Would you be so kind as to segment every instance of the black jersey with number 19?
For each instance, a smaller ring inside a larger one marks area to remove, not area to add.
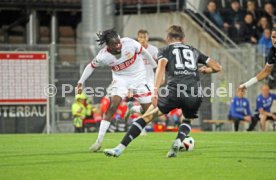
[[[185,85],[189,88],[193,88],[191,87],[197,88],[199,84],[199,82],[198,63],[205,64],[207,63],[208,57],[204,55],[198,50],[188,45],[186,45],[180,42],[176,42],[178,43],[172,43],[163,48],[160,49],[158,55],[158,60],[162,59],[164,58],[168,60],[166,70],[168,77],[168,83],[167,81],[168,86],[173,88],[178,86],[176,85],[179,84]]]

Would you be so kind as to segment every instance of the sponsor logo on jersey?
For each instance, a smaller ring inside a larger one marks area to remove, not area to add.
[[[196,76],[196,72],[193,72],[185,70],[183,71],[174,71],[174,75],[191,75]]]
[[[113,66],[112,65],[112,70],[115,71],[120,71],[124,69],[125,69],[130,66],[135,62],[137,54],[136,56],[136,52],[133,57],[133,58],[127,60],[120,64]]]

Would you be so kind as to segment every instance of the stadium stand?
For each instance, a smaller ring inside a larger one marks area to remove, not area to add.
[[[41,26],[39,29],[39,38],[38,43],[45,44],[49,44],[50,42],[50,31],[49,27],[45,26]]]
[[[132,14],[149,13],[164,12],[168,12],[178,10],[183,7],[184,3],[184,1],[178,0],[115,0],[115,13],[116,15],[123,14]]]

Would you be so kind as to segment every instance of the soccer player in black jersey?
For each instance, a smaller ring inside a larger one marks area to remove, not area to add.
[[[178,151],[182,142],[191,130],[190,123],[191,120],[198,117],[197,112],[202,101],[202,97],[200,93],[200,85],[199,72],[206,74],[209,73],[215,73],[221,71],[221,66],[214,60],[206,56],[196,49],[183,43],[184,37],[183,27],[174,25],[167,30],[167,39],[168,45],[165,47],[160,49],[158,55],[158,64],[155,77],[154,90],[152,98],[152,104],[145,114],[142,117],[135,121],[118,146],[112,149],[105,149],[104,152],[107,156],[111,156],[118,157],[132,140],[138,136],[147,123],[151,122],[153,118],[153,115],[158,113],[158,115],[165,114],[176,108],[181,108],[185,119],[183,123],[179,126],[179,130],[176,138],[173,143],[171,148],[166,157],[176,157]],[[161,96],[158,92],[163,77],[166,71],[168,78],[166,90],[167,92],[167,96]],[[205,66],[198,68],[199,63]]]
[[[272,44],[273,45],[269,51],[268,56],[266,58],[266,64],[264,68],[254,77],[249,80],[240,86],[240,87],[238,88],[245,89],[262,80],[269,76],[269,75],[273,69],[273,65],[276,64],[276,28],[275,26],[272,30],[271,38]]]

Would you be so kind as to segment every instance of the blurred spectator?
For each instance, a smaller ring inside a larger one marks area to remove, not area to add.
[[[265,131],[266,129],[266,121],[269,120],[276,120],[276,115],[273,113],[271,113],[271,108],[274,100],[276,100],[276,94],[270,93],[270,89],[268,85],[266,84],[262,86],[261,90],[261,94],[257,97],[256,106],[256,114],[253,116],[258,120],[260,120],[260,126],[262,131]]]
[[[239,32],[240,42],[250,43],[255,44],[257,43],[257,29],[255,24],[254,23],[252,14],[248,14],[250,13],[246,14],[244,18],[244,22],[242,23],[241,24]]]
[[[253,20],[256,25],[258,20],[261,16],[261,13],[260,12],[256,10],[256,2],[253,0],[248,0],[247,2],[247,6],[246,10],[248,14],[249,13],[253,16]]]
[[[238,89],[235,97],[232,99],[229,114],[229,119],[234,121],[235,132],[236,131],[238,131],[240,121],[246,121],[251,122],[252,120],[250,106],[248,99],[244,97],[245,95],[245,91],[241,89]]]
[[[240,4],[238,0],[232,0],[231,3],[231,8],[227,11],[226,12],[227,17],[226,18],[226,22],[231,26],[235,26],[237,24],[241,23],[243,20],[245,15],[245,11],[244,11],[240,8]]]
[[[174,109],[167,114],[167,117],[166,126],[179,126],[181,124],[182,114],[182,110],[180,109],[176,109],[178,108]]]
[[[267,18],[264,16],[262,16],[259,20],[257,26],[257,31],[259,39],[263,34],[264,30],[264,29],[269,28],[271,28],[270,24],[268,22]]]
[[[119,120],[117,119],[124,120],[124,117],[127,110],[127,104],[125,100],[122,100],[122,101],[118,107],[118,108],[115,114],[115,119],[116,119]]]
[[[268,54],[269,49],[272,47],[271,34],[271,30],[272,29],[266,28],[263,33],[263,34],[259,40],[258,43],[258,53],[259,53],[266,57]]]
[[[272,4],[268,2],[269,3],[265,3],[264,7],[263,16],[265,16],[267,19],[270,26],[271,27],[273,27],[273,24],[276,23],[275,21],[274,23],[274,17],[275,19],[274,14],[274,10]]]
[[[86,101],[85,105],[86,111],[86,116],[84,120],[83,121],[83,127],[84,131],[91,132],[96,129],[98,128],[98,122],[100,121],[95,120],[94,115],[95,112],[97,112],[97,108],[95,108],[92,106],[92,102],[91,100],[87,98]]]
[[[83,94],[77,94],[75,97],[75,101],[72,105],[71,111],[74,118],[73,120],[73,124],[75,129],[75,132],[79,133],[84,132],[83,123],[84,118],[85,120],[86,114],[86,110],[85,106],[86,100],[86,96]]]
[[[86,109],[86,119],[89,118],[93,118],[93,114],[95,110],[93,109],[92,102],[91,100],[87,98],[86,101],[85,105]]]
[[[207,11],[204,12],[204,15],[219,28],[221,29],[226,28],[230,27],[229,26],[226,22],[225,24],[221,16],[221,15],[217,10],[217,6],[215,1],[209,1],[208,5],[207,6]]]
[[[245,11],[244,11],[240,8],[240,4],[238,0],[232,0],[231,3],[231,8],[227,11],[226,12],[225,17],[226,17],[225,21],[230,25],[228,32],[229,36],[233,41],[238,42],[239,42],[239,34],[240,26],[243,21],[245,15]]]

